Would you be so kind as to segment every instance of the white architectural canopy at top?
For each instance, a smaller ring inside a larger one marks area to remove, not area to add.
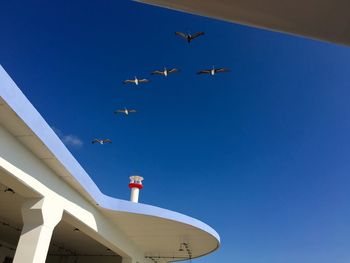
[[[350,19],[348,14],[350,9],[350,1],[338,0],[294,0],[290,1],[272,0],[205,0],[137,0],[141,2],[199,15],[215,18],[223,20],[270,30],[288,33],[340,44],[350,45]]]

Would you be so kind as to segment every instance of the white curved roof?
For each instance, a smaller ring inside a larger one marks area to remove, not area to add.
[[[5,128],[49,167],[59,176],[91,203],[97,205],[98,209],[122,231],[138,247],[144,252],[146,257],[158,257],[163,258],[167,261],[184,259],[188,258],[187,253],[179,251],[179,244],[183,242],[190,243],[192,258],[204,255],[217,249],[221,241],[215,230],[201,221],[179,213],[153,206],[119,199],[104,195],[41,116],[31,104],[0,65],[0,124]]]

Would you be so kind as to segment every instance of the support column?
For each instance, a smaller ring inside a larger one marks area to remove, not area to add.
[[[26,201],[22,207],[23,227],[16,251],[13,263],[45,263],[53,231],[55,227],[62,219],[63,209],[53,201],[46,198],[36,199]]]

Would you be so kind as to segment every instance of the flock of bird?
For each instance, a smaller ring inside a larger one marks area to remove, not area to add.
[[[189,43],[195,39],[205,34],[204,32],[198,32],[192,35],[188,33],[179,32],[175,32],[175,36],[176,35],[184,39]],[[230,69],[226,68],[215,68],[214,66],[210,69],[206,69],[198,71],[197,74],[201,75],[202,74],[208,74],[213,76],[214,75],[218,73],[221,73],[230,71]],[[156,70],[151,72],[150,74],[153,75],[160,75],[166,77],[170,74],[179,72],[180,70],[176,68],[167,69],[165,66],[163,70]],[[143,83],[147,83],[151,81],[150,80],[145,78],[140,79],[135,76],[134,79],[127,79],[122,82],[125,84],[133,84],[138,86],[139,85]],[[123,114],[127,116],[131,113],[135,113],[138,112],[134,109],[129,109],[125,108],[123,109],[119,109],[113,112],[116,114]],[[96,138],[92,140],[92,144],[99,144],[104,145],[102,144],[112,143],[112,140],[108,139],[98,139]]]

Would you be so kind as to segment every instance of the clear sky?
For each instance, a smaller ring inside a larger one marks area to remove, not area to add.
[[[145,177],[145,188],[141,191],[140,201],[188,214],[207,223],[217,230],[222,239],[222,246],[216,253],[194,261],[199,263],[222,262],[253,263],[345,263],[350,261],[350,177],[350,48],[242,26],[126,1],[14,1],[1,1],[0,8],[0,62],[48,123],[55,128],[73,154],[105,194],[124,199],[129,199],[128,177],[135,173]],[[206,31],[205,35],[188,44],[174,35],[174,31]],[[232,72],[213,76],[197,76],[195,71],[213,66],[231,68]],[[165,67],[179,67],[181,72],[165,78],[149,75],[150,71]],[[152,82],[139,87],[122,85],[123,80],[135,76],[151,78]],[[138,113],[128,117],[114,115],[112,111],[125,106],[137,109]],[[93,137],[106,137],[114,140],[112,145],[91,145]]]

